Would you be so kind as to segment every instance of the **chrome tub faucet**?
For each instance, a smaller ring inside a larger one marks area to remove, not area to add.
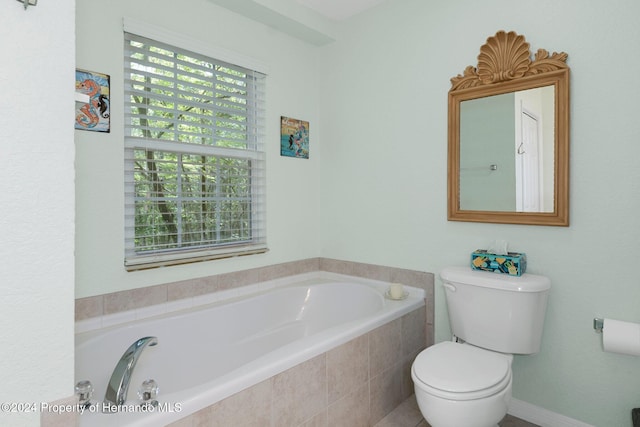
[[[117,412],[117,408],[123,405],[126,400],[132,374],[141,353],[148,346],[155,346],[158,342],[157,337],[150,336],[138,339],[126,350],[118,362],[110,378],[105,395],[103,407],[103,412]]]

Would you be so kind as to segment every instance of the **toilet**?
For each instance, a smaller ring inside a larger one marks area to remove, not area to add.
[[[426,421],[433,427],[497,427],[499,421],[506,415],[512,391],[512,374],[511,367],[514,354],[524,355],[537,353],[540,347],[550,283],[549,278],[539,275],[525,274],[519,277],[473,270],[467,267],[448,267],[441,272],[453,337],[452,341],[441,342],[422,351],[413,362],[411,371],[417,403]]]

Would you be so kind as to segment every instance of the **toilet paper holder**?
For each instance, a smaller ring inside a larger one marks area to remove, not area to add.
[[[604,319],[602,318],[594,318],[593,321],[593,328],[597,331],[595,332],[601,333],[603,329],[604,325]]]

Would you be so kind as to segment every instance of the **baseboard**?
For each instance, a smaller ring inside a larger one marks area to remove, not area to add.
[[[521,419],[538,425],[542,427],[595,427],[591,425],[565,416],[517,399],[512,398],[510,402],[508,412],[509,414]]]

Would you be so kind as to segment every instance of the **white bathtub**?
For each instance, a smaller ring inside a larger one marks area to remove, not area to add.
[[[312,273],[222,292],[187,301],[193,307],[170,313],[76,334],[75,381],[90,380],[95,388],[93,404],[80,415],[80,427],[123,426],[163,426],[184,417],[331,349],[424,305],[424,290],[405,286],[409,296],[400,302],[386,299],[387,283],[327,273]],[[101,413],[107,383],[117,362],[127,348],[136,340],[147,336],[157,336],[158,345],[144,349],[134,370],[129,389],[127,402],[120,412],[113,414]],[[159,408],[151,412],[143,411],[138,404],[137,392],[142,380],[154,378],[160,387]],[[128,318],[126,313],[101,319],[102,324]],[[85,324],[80,329],[89,329]]]

